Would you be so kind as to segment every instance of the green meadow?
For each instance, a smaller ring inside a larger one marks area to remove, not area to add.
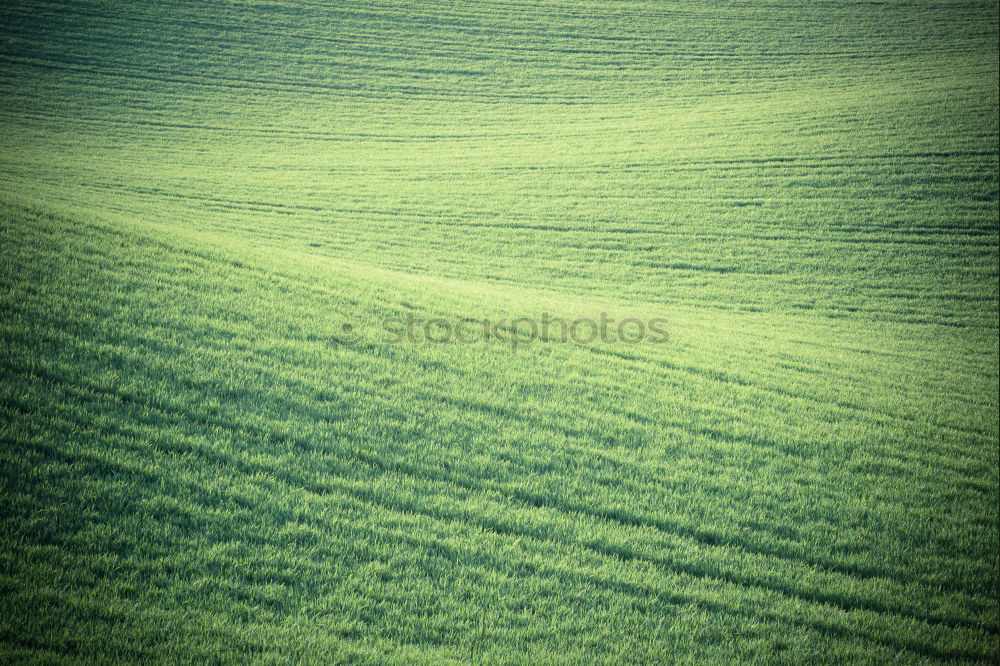
[[[2,663],[627,664],[682,663],[993,663],[1000,655],[998,491],[998,6],[997,1],[488,1],[8,2],[0,4],[0,658]],[[591,339],[603,317],[612,334]]]

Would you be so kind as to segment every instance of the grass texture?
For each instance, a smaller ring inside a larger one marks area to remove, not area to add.
[[[0,8],[0,658],[16,662],[416,663],[993,663],[998,648],[998,7],[996,2],[826,0],[470,2],[16,2]],[[597,317],[667,320],[668,342],[528,340],[389,344],[385,321]]]

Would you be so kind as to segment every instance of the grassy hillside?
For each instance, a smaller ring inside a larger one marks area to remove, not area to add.
[[[990,662],[1000,655],[998,504],[998,11],[997,2],[475,2],[16,2],[0,5],[0,656],[13,661],[243,661],[334,663]],[[667,340],[573,342],[548,334],[524,335],[511,319],[595,319],[666,319]],[[504,321],[493,341],[390,343],[386,321]]]

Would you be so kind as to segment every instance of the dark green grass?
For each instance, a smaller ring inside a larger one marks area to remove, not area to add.
[[[998,649],[997,4],[839,2],[795,5],[764,3],[340,3],[16,4],[0,9],[0,439],[0,653],[13,661],[246,661],[332,663],[991,662]],[[669,343],[392,345],[379,336],[385,317],[536,317],[666,317]],[[356,345],[338,338],[344,321],[356,325]]]

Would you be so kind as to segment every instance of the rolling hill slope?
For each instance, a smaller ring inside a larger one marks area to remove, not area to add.
[[[332,663],[991,662],[998,648],[998,11],[996,2],[573,2],[545,3],[313,2],[16,3],[0,8],[0,472],[0,652],[16,660],[288,662]],[[667,340],[579,342],[517,327],[550,318],[596,320],[666,321]],[[429,342],[427,323],[502,322],[493,340]],[[389,322],[417,321],[417,342],[390,343]]]

